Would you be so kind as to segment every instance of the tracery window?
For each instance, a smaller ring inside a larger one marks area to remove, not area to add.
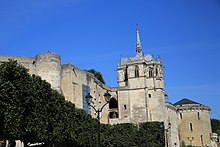
[[[135,77],[139,77],[139,67],[137,66],[135,66]]]

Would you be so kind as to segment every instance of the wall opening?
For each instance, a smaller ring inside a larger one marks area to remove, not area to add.
[[[201,145],[204,146],[203,139],[203,135],[200,136],[201,140]]]
[[[191,122],[190,125],[190,130],[193,131],[193,127]]]
[[[128,81],[128,67],[126,65],[126,68],[124,72],[124,81]]]
[[[200,121],[200,113],[198,111],[197,116]]]
[[[153,69],[151,68],[149,68],[149,78],[153,77]]]
[[[135,77],[139,77],[139,67],[137,66],[135,66]]]
[[[156,68],[156,76],[158,76],[158,68]]]
[[[109,104],[109,109],[119,108],[118,107],[118,103],[116,99],[115,98],[111,98]]]
[[[116,112],[110,112],[109,115],[110,120],[111,119],[118,118],[118,113]]]

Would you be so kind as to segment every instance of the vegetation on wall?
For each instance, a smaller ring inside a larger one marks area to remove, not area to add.
[[[65,101],[64,97],[59,93],[51,88],[50,84],[43,80],[39,76],[33,75],[29,75],[27,69],[20,65],[15,61],[10,60],[9,62],[4,62],[0,63],[0,109],[0,139],[6,140],[21,140],[27,146],[31,143],[44,143],[43,146],[68,147],[95,147],[97,143],[97,119],[93,119],[91,115],[87,114],[84,110],[75,108],[74,104],[68,101]],[[101,142],[103,147],[111,147],[146,146],[164,146],[164,127],[163,123],[156,122],[152,123],[145,123],[134,126],[133,124],[101,125]]]
[[[93,69],[89,69],[91,70],[86,70],[89,72],[93,74],[98,80],[104,84],[105,84],[105,82],[101,73],[102,72],[99,72]]]

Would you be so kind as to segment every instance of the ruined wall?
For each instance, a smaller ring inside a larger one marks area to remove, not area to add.
[[[70,64],[64,64],[66,65],[62,65],[61,80],[61,86],[62,92],[66,99],[74,103],[77,108],[80,108],[85,110],[89,113],[95,118],[97,117],[97,113],[91,108],[90,110],[87,104],[85,97],[89,92],[92,97],[93,97],[93,103],[94,105],[97,109],[104,105],[106,102],[103,95],[107,90],[110,91],[111,95],[116,97],[117,98],[116,92],[111,92],[111,89],[107,86],[103,84],[98,80],[94,77],[94,75],[84,70],[82,70]],[[109,107],[107,106],[109,105],[105,106],[101,114],[101,122],[104,123],[108,123],[109,121],[108,113]]]

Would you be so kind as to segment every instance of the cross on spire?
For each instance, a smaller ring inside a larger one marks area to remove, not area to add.
[[[140,39],[138,28],[138,24],[136,24],[136,52],[137,54],[142,53],[142,49]]]

